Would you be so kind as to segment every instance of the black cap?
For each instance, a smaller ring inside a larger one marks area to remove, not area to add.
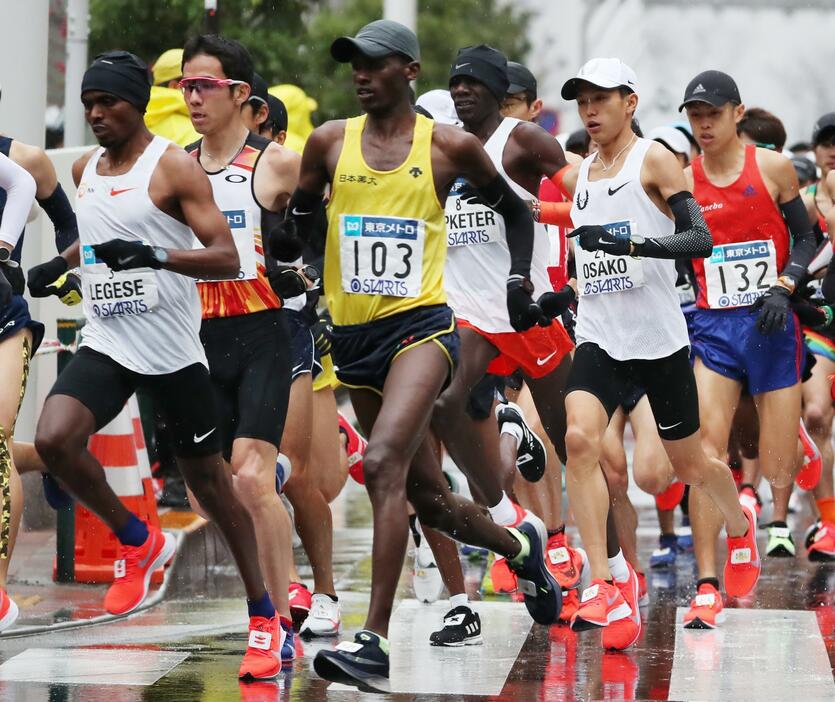
[[[254,72],[251,87],[251,92],[248,101],[257,101],[262,104],[268,104],[268,86],[265,80],[258,74]]]
[[[791,159],[792,164],[797,174],[798,178],[801,182],[811,182],[817,180],[817,172],[815,164],[807,158],[802,156],[793,156]]]
[[[269,114],[268,121],[272,122],[275,131],[287,131],[288,127],[288,115],[286,107],[281,99],[271,94],[267,94],[267,102],[269,109]]]
[[[729,102],[736,104],[742,103],[738,88],[733,78],[727,74],[716,70],[709,70],[701,73],[691,80],[685,91],[684,98],[678,109],[682,111],[688,104],[696,102],[704,102],[719,108]]]
[[[349,63],[357,52],[371,58],[381,58],[394,54],[401,54],[413,61],[420,61],[420,53],[418,41],[414,32],[403,25],[392,20],[381,19],[370,23],[361,28],[355,37],[348,37],[344,36],[337,39],[331,44],[331,55],[337,61],[343,63]]]
[[[507,66],[507,75],[510,82],[507,92],[509,94],[516,94],[521,92],[525,92],[536,98],[537,94],[537,82],[535,77],[529,69],[518,62],[508,61]]]
[[[507,94],[510,83],[507,71],[507,60],[504,54],[496,49],[485,44],[461,48],[450,68],[450,84],[455,77],[466,76],[484,84],[496,98],[501,104]]]
[[[835,112],[831,112],[825,114],[818,119],[813,128],[812,135],[812,144],[817,145],[822,139],[823,134],[831,130],[835,129]]]

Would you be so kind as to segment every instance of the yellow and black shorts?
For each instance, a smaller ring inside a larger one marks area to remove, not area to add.
[[[381,394],[391,364],[398,355],[409,349],[424,343],[435,343],[449,359],[449,373],[444,387],[448,385],[458,361],[459,342],[454,315],[448,306],[443,304],[417,308],[364,324],[333,326],[332,353],[338,380],[347,387],[369,389]]]

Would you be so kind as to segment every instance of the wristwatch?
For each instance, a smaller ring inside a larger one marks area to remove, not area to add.
[[[639,234],[633,234],[630,238],[630,256],[636,256],[638,247],[645,243],[645,237]]]
[[[152,249],[152,255],[155,262],[156,263],[152,266],[156,269],[161,269],[169,260],[169,255],[166,249],[159,247],[154,246]]]
[[[8,264],[10,260],[11,256],[11,251],[4,247],[0,247],[0,264]]]

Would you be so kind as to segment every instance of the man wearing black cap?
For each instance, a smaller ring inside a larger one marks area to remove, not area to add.
[[[645,388],[667,454],[680,481],[704,486],[724,516],[729,536],[729,559],[726,569],[740,590],[753,587],[759,573],[754,515],[747,518],[738,504],[730,470],[718,460],[708,458],[701,447],[695,381],[689,364],[687,328],[679,306],[674,259],[681,256],[708,255],[713,241],[674,155],[657,143],[637,137],[631,128],[639,97],[636,73],[616,57],[591,59],[563,86],[562,97],[577,101],[579,114],[598,150],[564,176],[563,184],[574,197],[571,213],[580,298],[576,329],[577,347],[569,379],[566,403],[568,416],[566,469],[568,494],[591,566],[593,579],[571,624],[576,631],[601,627],[603,647],[622,649],[636,642],[641,630],[636,573],[606,534],[608,493],[599,462],[602,438],[610,418],[632,383]]]
[[[519,119],[523,121],[534,122],[543,108],[543,103],[537,93],[537,80],[530,70],[519,62],[507,61],[507,73],[509,84],[506,94],[502,102],[501,111],[503,116]]]
[[[259,133],[263,136],[274,141],[279,145],[283,145],[286,139],[288,127],[288,115],[286,107],[281,99],[269,93],[267,97],[268,113],[268,117],[261,125]]]
[[[256,134],[261,134],[262,125],[268,120],[269,116],[268,87],[266,82],[258,73],[254,73],[253,76],[250,95],[246,102],[241,106],[241,118],[243,122],[250,131]]]
[[[379,20],[363,27],[356,36],[337,39],[330,48],[335,60],[352,64],[354,88],[365,116],[327,123],[314,131],[306,144],[299,187],[289,205],[289,219],[273,234],[270,244],[287,260],[298,254],[309,235],[326,185],[331,184],[328,237],[325,254],[325,288],[333,321],[333,353],[339,379],[349,387],[354,408],[369,440],[363,468],[375,518],[371,601],[365,628],[334,651],[319,651],[313,664],[318,675],[367,690],[388,689],[388,624],[408,537],[407,498],[424,524],[507,556],[526,589],[525,601],[534,619],[546,624],[557,620],[560,591],[543,564],[544,525],[532,515],[513,529],[498,527],[470,502],[452,495],[425,433],[435,399],[449,381],[458,354],[454,316],[444,302],[443,275],[446,242],[443,203],[455,178],[463,173],[506,219],[512,255],[505,300],[516,329],[528,328],[542,316],[532,303],[529,275],[532,246],[532,223],[528,209],[499,176],[477,139],[456,128],[436,124],[412,110],[409,84],[419,74],[419,47],[415,34],[395,21]]]
[[[798,322],[791,310],[790,298],[815,253],[814,237],[791,162],[773,151],[742,143],[736,128],[745,110],[735,81],[725,73],[709,69],[689,82],[680,109],[686,110],[695,138],[703,152],[686,171],[688,182],[713,235],[714,250],[709,259],[693,259],[697,283],[697,310],[689,320],[705,451],[714,459],[725,460],[733,416],[743,387],[755,398],[760,422],[759,463],[775,494],[775,521],[769,527],[769,555],[794,555],[794,545],[785,523],[788,493],[796,476],[803,484],[818,483],[820,460],[799,472],[797,457],[801,405],[802,339]],[[721,602],[715,568],[715,540],[721,527],[707,496],[699,487],[690,491],[690,511],[699,573],[698,594],[683,622],[689,628],[714,627],[721,619]],[[744,595],[725,572],[725,590],[732,595]],[[755,511],[756,501],[744,491],[741,500],[750,515]]]
[[[821,116],[814,125],[812,132],[812,147],[814,152],[816,164],[820,170],[821,174],[820,181],[814,192],[816,206],[821,216],[825,218],[833,204],[835,197],[835,175],[830,179],[830,173],[835,172],[835,112],[830,112]]]
[[[499,435],[495,422],[475,422],[465,410],[470,393],[486,373],[505,376],[521,370],[530,389],[543,424],[559,456],[564,460],[565,420],[563,394],[573,344],[560,322],[550,320],[523,332],[515,330],[501,304],[504,294],[504,273],[510,261],[504,221],[485,204],[466,194],[466,180],[457,180],[446,203],[448,253],[445,280],[450,305],[457,317],[461,342],[460,364],[453,381],[437,402],[432,425],[457,464],[480,489],[495,523],[513,526],[526,512],[512,503],[503,489],[509,478],[496,469],[500,462]],[[535,209],[541,179],[552,177],[567,164],[558,142],[538,125],[501,115],[509,86],[504,55],[492,47],[481,45],[460,50],[450,69],[450,93],[465,130],[477,136],[510,188]],[[531,277],[537,296],[550,317],[558,316],[572,299],[573,291],[554,295],[547,271],[550,244],[546,226],[536,224]],[[549,567],[565,591],[578,587],[582,558],[572,550],[562,569]],[[494,584],[511,577],[504,559],[498,557],[492,571]],[[556,536],[562,524],[550,524],[549,537]],[[541,478],[544,464],[535,478]]]
[[[70,266],[81,265],[87,323],[80,350],[56,382],[45,404],[36,430],[35,447],[52,474],[111,528],[120,542],[120,560],[116,562],[116,577],[105,598],[106,611],[123,615],[139,606],[147,595],[149,575],[174,555],[174,539],[129,512],[106,482],[102,467],[86,448],[88,438],[116,416],[137,387],[145,388],[168,418],[184,478],[223,533],[239,567],[250,601],[262,604],[259,613],[267,621],[276,615],[265,589],[254,546],[255,532],[245,509],[236,498],[220,456],[220,439],[205,357],[199,338],[199,302],[193,278],[234,275],[239,266],[228,224],[213,202],[208,179],[182,149],[148,131],[142,119],[151,89],[147,66],[128,52],[112,52],[98,56],[83,78],[81,96],[87,120],[102,147],[81,157],[73,166],[74,181],[79,185],[77,207],[79,241],[56,258],[29,270],[28,288],[34,297],[46,296],[50,283]],[[241,672],[269,676],[279,672],[273,655],[256,646],[247,651]],[[204,246],[193,249],[195,235]]]

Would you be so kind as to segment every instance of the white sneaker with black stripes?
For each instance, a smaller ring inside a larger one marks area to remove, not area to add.
[[[497,404],[495,412],[501,430],[503,424],[508,423],[516,425],[521,433],[521,439],[517,451],[516,466],[525,480],[529,482],[535,482],[541,479],[546,469],[547,457],[544,443],[530,428],[520,407],[514,403],[507,401]],[[520,433],[514,432],[518,438]]]
[[[468,606],[458,606],[449,611],[444,617],[442,629],[431,634],[430,641],[432,646],[460,647],[467,645],[481,645],[483,642],[480,619],[479,615]]]

